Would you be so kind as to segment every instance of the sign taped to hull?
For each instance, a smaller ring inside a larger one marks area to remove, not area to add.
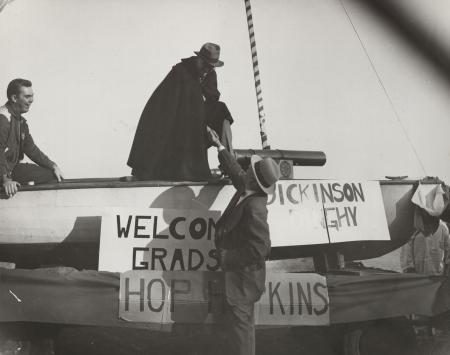
[[[224,289],[224,272],[214,272],[128,271],[120,276],[120,303],[119,310],[120,318],[132,322],[145,322],[166,324],[175,323],[224,323],[227,313]],[[281,273],[268,273],[266,281],[266,289],[260,300],[255,304],[255,325],[328,325],[330,321],[329,314],[329,299],[326,278],[317,274]]]
[[[216,223],[229,198],[219,192],[215,197],[213,206],[200,209],[137,208],[121,207],[109,208],[102,218],[99,258],[99,270],[118,272],[133,270],[192,271],[217,271],[219,266],[214,244],[214,238]],[[273,247],[286,246],[315,245],[363,240],[390,240],[379,182],[346,182],[342,181],[286,180],[277,184],[276,193],[268,200],[268,219]]]
[[[300,181],[286,180],[277,183],[276,192],[268,202],[269,211],[269,223],[271,227],[271,234],[277,236],[271,240],[273,246],[305,245],[346,242],[364,240],[390,240],[385,211],[379,182],[373,181],[298,180]]]

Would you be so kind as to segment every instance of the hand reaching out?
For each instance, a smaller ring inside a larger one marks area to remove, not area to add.
[[[56,177],[59,183],[60,182],[64,179],[64,176],[62,172],[59,167],[55,164],[53,167],[53,172]]]
[[[221,144],[219,137],[215,131],[208,126],[207,127],[207,131],[208,141],[213,145],[217,147],[219,147]]]

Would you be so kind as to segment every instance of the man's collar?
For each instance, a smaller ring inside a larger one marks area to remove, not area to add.
[[[185,65],[185,66],[191,74],[193,76],[196,78],[204,80],[210,73],[209,71],[202,79],[202,76],[196,64],[196,56],[191,56],[193,57],[185,58],[181,59],[181,63]],[[213,67],[211,71],[215,71]]]
[[[197,68],[195,61],[196,56],[191,56],[193,57],[185,58],[181,59],[182,64],[183,64],[194,78],[200,78],[200,74]]]
[[[251,190],[250,189],[246,189],[243,194],[246,197],[251,195],[256,194],[259,192]]]
[[[9,120],[10,120],[11,114],[6,106],[6,104],[0,107],[0,114],[4,116]]]
[[[5,106],[8,110],[8,112],[12,115],[10,116],[16,118],[14,119],[22,120],[23,118],[20,113],[17,113],[13,108],[11,103],[9,102],[8,101],[5,105]]]

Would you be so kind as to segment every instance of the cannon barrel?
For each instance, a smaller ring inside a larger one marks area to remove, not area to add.
[[[320,151],[306,151],[284,150],[264,150],[242,149],[235,149],[234,151],[237,159],[240,164],[247,166],[249,162],[250,157],[255,154],[264,157],[270,157],[277,161],[282,160],[290,160],[294,166],[323,166],[326,161],[326,156],[324,152]]]

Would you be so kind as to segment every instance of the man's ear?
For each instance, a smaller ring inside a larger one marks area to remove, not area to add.
[[[14,94],[12,95],[11,96],[11,100],[13,103],[17,103],[17,96],[18,95]]]

